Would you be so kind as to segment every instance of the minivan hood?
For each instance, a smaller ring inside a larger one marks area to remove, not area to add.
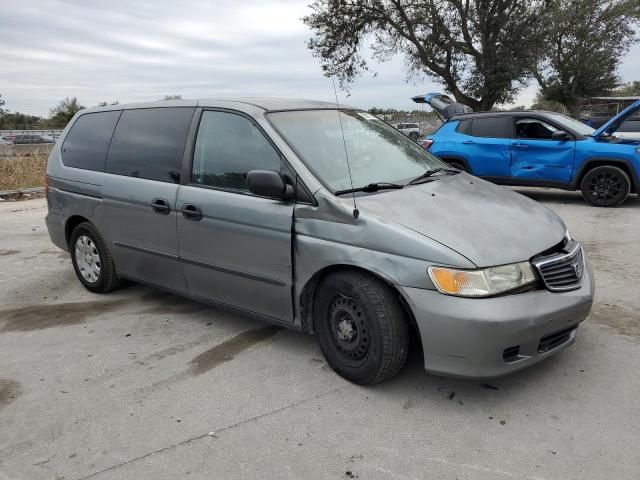
[[[505,187],[498,186],[464,173],[439,177],[433,181],[399,190],[385,191],[357,198],[358,207],[362,215],[376,215],[384,221],[396,223],[447,246],[467,258],[478,267],[493,266],[529,260],[533,256],[560,243],[566,232],[565,224],[554,212],[538,203]]]
[[[592,135],[594,137],[605,135],[612,135],[623,123],[640,109],[640,100],[638,100],[632,104],[617,115],[613,117],[603,125],[595,131]]]

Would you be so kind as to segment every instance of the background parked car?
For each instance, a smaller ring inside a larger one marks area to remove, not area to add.
[[[15,136],[13,140],[13,144],[46,144],[55,143],[54,139],[51,137],[41,135],[29,134],[20,134]]]
[[[424,147],[451,165],[496,183],[510,185],[554,187],[569,190],[581,190],[585,199],[594,206],[610,207],[620,205],[630,193],[637,192],[640,185],[640,140],[625,139],[614,136],[619,127],[640,109],[639,100],[596,130],[582,122],[555,112],[533,111],[486,112],[458,114],[439,109],[445,122],[439,130],[419,141]],[[428,95],[413,97],[417,103],[429,103],[436,109]]]
[[[406,135],[413,140],[417,141],[420,136],[420,127],[418,123],[400,123],[394,127],[402,133]]]

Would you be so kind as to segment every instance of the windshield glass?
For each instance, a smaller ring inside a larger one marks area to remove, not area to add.
[[[322,182],[334,191],[348,189],[352,187],[349,177],[349,171],[345,156],[345,143],[354,187],[358,188],[373,183],[389,182],[395,183],[414,178],[427,170],[437,168],[446,168],[445,164],[401,133],[369,113],[357,111],[341,111],[339,119],[337,110],[280,111],[268,115],[269,120],[294,150],[300,155],[307,165]],[[344,132],[344,141],[341,129],[340,118]]]
[[[593,134],[595,130],[591,127],[579,121],[559,113],[547,113],[547,115],[561,125],[571,129],[576,132],[584,136],[589,136]]]

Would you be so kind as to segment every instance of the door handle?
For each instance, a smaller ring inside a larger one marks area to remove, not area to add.
[[[528,147],[528,145],[520,143],[517,143],[513,144],[514,147],[522,149],[527,149]]]
[[[200,208],[192,204],[185,204],[181,212],[184,218],[188,220],[197,221],[201,220],[204,217]]]
[[[475,144],[476,142],[472,140],[466,140],[461,143],[465,144]]]
[[[171,209],[168,200],[157,198],[152,201],[151,206],[154,212],[160,214],[166,215],[170,213]]]

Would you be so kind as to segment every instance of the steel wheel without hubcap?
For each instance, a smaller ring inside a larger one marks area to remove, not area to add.
[[[332,301],[329,311],[329,319],[331,331],[331,338],[341,358],[340,360],[347,365],[352,366],[356,366],[362,363],[366,358],[369,352],[370,346],[370,341],[367,322],[366,318],[358,304],[353,299],[340,295]]]
[[[629,193],[630,189],[630,182],[626,173],[622,170],[616,167],[610,166],[604,166],[595,168],[587,173],[584,178],[581,187],[582,193],[587,201],[596,206],[610,207],[619,205],[625,200]]]
[[[75,258],[78,269],[85,280],[90,283],[97,283],[100,277],[101,265],[101,259],[97,248],[92,239],[85,235],[80,235],[75,242]]]

